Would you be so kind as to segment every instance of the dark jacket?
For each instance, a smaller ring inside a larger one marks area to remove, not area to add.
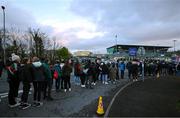
[[[132,70],[131,68],[133,74],[136,74],[137,76],[138,72],[138,66],[137,62],[132,62],[132,67],[131,65]]]
[[[109,70],[106,64],[104,64],[101,66],[102,70],[102,74],[108,74],[109,72]]]
[[[70,75],[72,71],[72,69],[70,65],[69,64],[65,64],[62,69],[62,75],[63,77],[70,76]]]
[[[46,75],[45,69],[42,64],[41,62],[33,62],[33,73],[34,77],[33,81],[45,81],[46,77],[45,79],[45,73]]]
[[[29,83],[33,82],[33,77],[34,79],[33,72],[33,68],[32,64],[24,64],[26,65],[22,65],[19,72],[20,73],[20,77],[23,83],[24,82],[29,82]]]
[[[0,78],[2,73],[4,66],[4,65],[3,61],[0,61]]]
[[[80,76],[81,72],[81,65],[78,63],[76,63],[74,67],[74,75],[76,76]]]
[[[126,67],[130,72],[132,68],[132,62],[128,62],[126,66]]]
[[[19,75],[20,76],[19,74],[20,64],[13,62],[15,63],[13,63],[10,65],[6,67],[8,76],[7,79],[7,81],[12,81],[10,80],[16,81],[20,81]]]

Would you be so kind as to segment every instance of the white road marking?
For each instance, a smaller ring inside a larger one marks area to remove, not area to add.
[[[0,98],[4,98],[8,97],[8,92],[4,93],[0,93]],[[18,93],[18,94],[23,93],[23,90],[19,90]],[[32,89],[31,87],[29,94],[32,94],[32,91],[31,93]]]

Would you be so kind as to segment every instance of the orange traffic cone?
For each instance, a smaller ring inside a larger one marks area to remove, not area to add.
[[[103,104],[102,100],[102,96],[100,96],[99,99],[97,111],[98,116],[99,115],[103,115],[104,113]]]

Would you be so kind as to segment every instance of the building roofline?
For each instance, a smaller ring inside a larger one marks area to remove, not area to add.
[[[131,46],[134,47],[132,46],[137,47],[152,47],[165,48],[172,48],[172,46],[160,46],[146,45],[134,45],[120,44],[116,44],[118,45],[114,45],[112,46],[107,48],[107,49],[117,46],[129,46],[129,47]]]

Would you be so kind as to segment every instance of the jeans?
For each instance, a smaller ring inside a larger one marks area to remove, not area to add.
[[[128,78],[131,79],[132,74],[132,70],[129,69],[128,72]]]
[[[81,85],[85,85],[86,76],[83,72],[83,75],[82,73],[80,77],[81,81]]]
[[[64,89],[64,85],[65,81],[63,76],[61,79],[61,89]]]
[[[39,81],[35,81],[33,82],[34,90],[34,101],[38,100],[39,102],[41,99],[41,95],[42,89],[44,82]]]
[[[70,88],[71,88],[70,77],[71,76],[64,76],[64,85],[65,89]],[[68,86],[68,87],[67,88],[67,86]]]
[[[87,76],[86,79],[86,83],[85,81],[86,85],[87,88],[92,88],[92,84],[91,86],[92,82],[92,76]]]
[[[14,83],[15,85],[14,81],[10,80],[12,81],[7,82],[9,83],[9,91],[8,96],[9,104],[12,105],[16,104],[15,97],[15,87]]]
[[[80,76],[74,76],[74,80],[75,84],[80,84]]]
[[[61,81],[60,77],[58,77],[55,82],[56,91],[57,90],[59,90],[60,86],[60,81]]]
[[[180,77],[180,70],[177,70],[176,75],[178,77]]]
[[[44,89],[43,87],[44,91],[44,99],[47,97],[51,97],[51,93],[52,85],[52,81],[51,83],[52,79],[50,77],[48,80],[44,81]],[[47,94],[48,91],[48,96]]]
[[[124,70],[121,70],[121,79],[124,79]]]
[[[30,89],[31,85],[30,86],[30,82],[23,82],[23,92],[21,97],[21,101],[25,103],[27,102]]]
[[[108,75],[106,74],[102,74],[102,80],[103,82],[107,82],[107,79]]]

